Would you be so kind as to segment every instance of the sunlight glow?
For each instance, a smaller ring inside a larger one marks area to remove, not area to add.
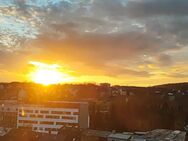
[[[29,64],[33,66],[34,68],[34,70],[29,73],[29,79],[34,82],[37,83],[45,85],[56,84],[58,84],[64,82],[71,82],[73,79],[74,78],[64,72],[60,69],[62,67],[56,64],[47,64],[39,62],[30,61]]]
[[[25,112],[22,106],[21,115],[24,116],[25,116]]]

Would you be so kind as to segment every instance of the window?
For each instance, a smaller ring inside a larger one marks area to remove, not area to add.
[[[25,123],[28,124],[26,123],[31,124],[37,124],[37,121],[24,120],[19,120],[19,123]]]
[[[63,119],[75,120],[77,118],[73,117],[67,116],[62,116],[62,120]]]
[[[60,119],[60,116],[48,115],[46,115],[46,118],[56,119]]]
[[[56,126],[57,125],[70,126],[78,126],[78,123],[72,123],[60,122],[56,122]]]
[[[54,123],[54,122],[42,121],[39,123],[42,124],[53,125]]]
[[[35,127],[34,126],[33,130],[37,130],[39,128]]]
[[[29,117],[34,118],[43,118],[43,115],[31,114],[30,113]],[[20,114],[19,113],[19,115],[20,115]]]
[[[55,114],[59,114],[66,115],[70,115],[71,113],[72,112],[59,111],[53,111],[50,113]]]
[[[36,118],[36,115],[32,114],[31,113],[30,117],[35,118]]]
[[[43,118],[43,115],[37,115],[38,118]]]
[[[39,127],[39,130],[43,130],[43,128],[41,127]]]
[[[28,113],[33,113],[33,110],[23,110]]]
[[[73,115],[79,115],[79,112],[74,112]]]
[[[49,112],[50,111],[46,111],[43,110],[39,112],[43,114],[48,114]]]

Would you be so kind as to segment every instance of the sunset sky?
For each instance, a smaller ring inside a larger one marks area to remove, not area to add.
[[[188,0],[0,0],[0,81],[4,82],[19,81],[23,82],[32,80],[28,78],[28,74],[42,66],[57,66],[58,70],[63,76],[62,82],[74,83],[93,82],[108,82],[113,84],[147,86],[165,83],[184,82],[188,81]]]

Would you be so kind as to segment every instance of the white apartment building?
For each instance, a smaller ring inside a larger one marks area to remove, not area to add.
[[[89,126],[89,120],[88,103],[84,102],[62,102],[56,101],[54,102],[48,102],[47,104],[41,105],[19,105],[18,109],[17,122],[17,128],[30,127],[33,131],[45,133],[57,134],[59,129],[64,126],[82,128],[88,128]]]

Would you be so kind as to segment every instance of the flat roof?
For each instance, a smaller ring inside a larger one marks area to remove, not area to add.
[[[24,104],[19,104],[19,107],[34,107],[49,108],[80,108],[80,105],[85,105],[87,106],[90,105],[86,102],[78,102],[64,101],[47,101],[49,102],[45,102],[40,104],[26,104],[22,103]]]
[[[122,139],[123,139],[127,140],[131,138],[132,137],[131,133],[130,135],[128,134],[118,133],[114,133],[116,134],[111,134],[107,137],[111,138]]]
[[[84,135],[89,136],[103,137],[107,137],[112,133],[109,131],[102,131],[89,129],[87,131],[86,129],[83,133]]]
[[[83,134],[87,136],[92,136],[99,137],[110,138],[126,140],[147,141],[146,140],[152,141],[153,140],[157,141],[160,140],[178,141],[185,141],[186,133],[186,132],[181,131],[177,130],[173,131],[174,130],[158,129],[146,132],[136,132],[130,133],[132,132],[118,133],[114,133],[109,131],[105,131],[93,130],[89,129],[83,132]]]

